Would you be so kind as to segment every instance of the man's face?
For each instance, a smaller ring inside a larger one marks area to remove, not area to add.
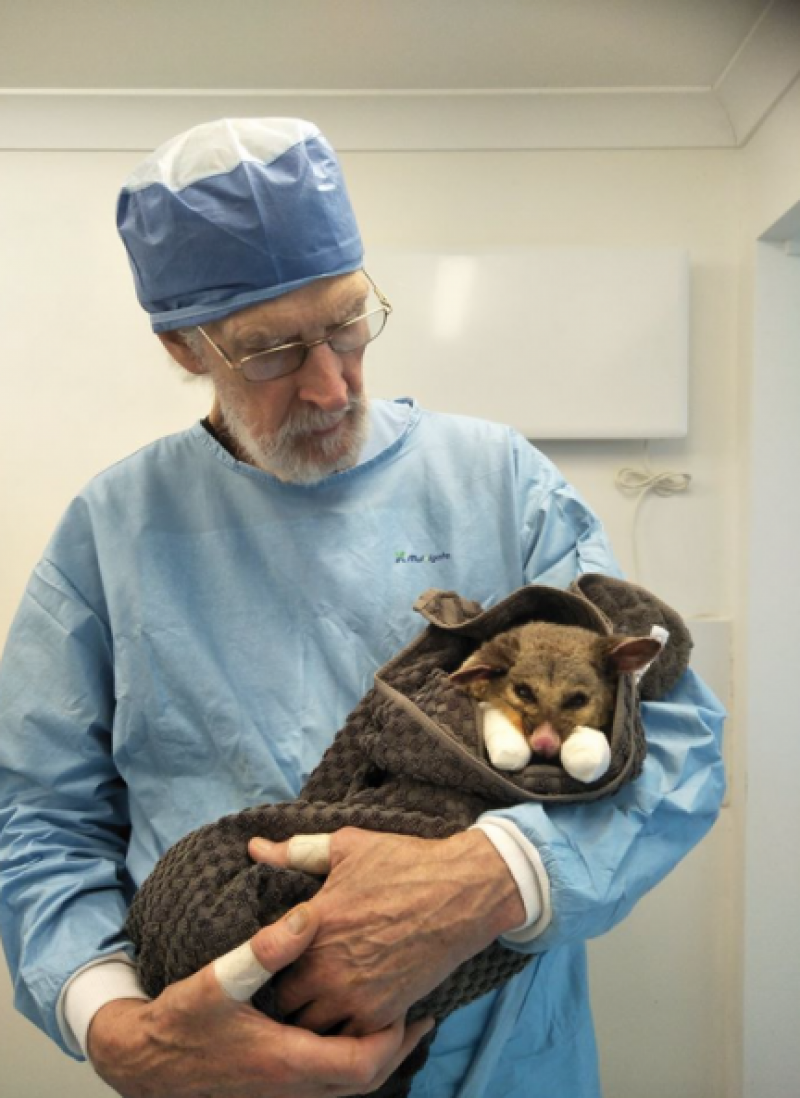
[[[216,397],[211,423],[227,432],[244,459],[286,481],[309,484],[355,464],[365,441],[367,426],[367,402],[363,393],[362,364],[364,349],[339,355],[324,343],[310,350],[301,368],[289,376],[266,382],[250,382],[228,366],[210,346],[203,349],[202,364],[214,384]],[[205,328],[234,362],[261,350],[296,341],[310,342],[325,337],[332,329],[365,309],[370,285],[361,271],[342,276],[320,280],[273,300],[250,307]]]

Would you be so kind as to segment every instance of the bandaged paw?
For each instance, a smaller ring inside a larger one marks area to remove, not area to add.
[[[315,835],[296,835],[289,842],[287,851],[289,868],[302,871],[313,875],[324,876],[330,872],[331,864],[331,834],[317,834]]]
[[[513,771],[522,769],[529,763],[532,752],[527,742],[519,731],[500,710],[487,705],[481,707],[483,714],[483,736],[488,756],[493,766],[499,770]]]
[[[249,941],[214,961],[214,971],[221,988],[228,997],[238,1002],[247,1002],[273,975],[262,966],[255,956]]]
[[[596,729],[580,726],[571,734],[561,748],[560,756],[561,764],[567,773],[581,783],[590,783],[599,780],[606,772],[610,764],[611,755],[609,743],[605,735]]]

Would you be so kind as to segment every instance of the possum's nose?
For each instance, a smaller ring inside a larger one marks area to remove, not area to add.
[[[528,738],[528,742],[535,753],[551,758],[559,755],[561,747],[561,739],[550,722],[544,722],[535,729]]]

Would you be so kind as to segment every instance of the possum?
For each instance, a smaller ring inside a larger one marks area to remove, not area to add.
[[[520,770],[533,760],[561,765],[574,777],[583,782],[597,781],[609,766],[610,752],[606,733],[612,721],[618,675],[627,672],[642,672],[661,651],[661,641],[652,637],[607,636],[579,627],[537,621],[510,629],[482,644],[449,678],[473,697],[483,706],[484,743],[491,763],[498,770]]]

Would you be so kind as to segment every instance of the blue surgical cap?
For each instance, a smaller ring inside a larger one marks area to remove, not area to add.
[[[357,270],[363,265],[362,244],[338,160],[331,146],[313,124],[297,119],[226,119],[195,127],[160,146],[125,182],[118,201],[117,225],[129,257],[140,303],[150,315],[153,331],[166,331],[219,319],[247,306],[276,297],[315,280]]]

